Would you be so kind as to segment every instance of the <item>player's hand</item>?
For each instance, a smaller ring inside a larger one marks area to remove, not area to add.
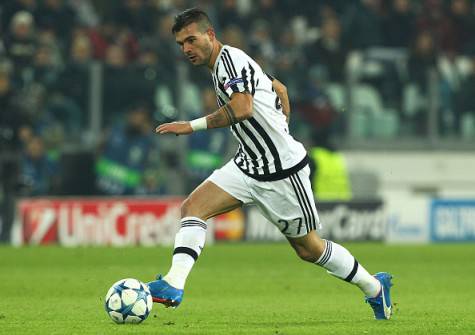
[[[178,122],[165,123],[160,125],[156,128],[155,132],[159,134],[165,134],[169,133],[177,135],[184,135],[189,134],[193,132],[193,130],[191,127],[190,122],[186,121],[176,121]]]

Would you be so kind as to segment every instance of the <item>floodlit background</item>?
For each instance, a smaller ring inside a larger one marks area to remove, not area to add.
[[[186,1],[174,0],[8,0],[0,3],[0,240],[17,244],[30,243],[141,245],[170,244],[179,215],[179,203],[187,193],[232,156],[237,146],[227,129],[196,133],[189,137],[155,136],[153,130],[160,122],[196,118],[217,108],[209,72],[191,67],[182,57],[170,32],[175,13],[197,4],[207,11],[222,42],[243,49],[268,72],[287,85],[292,107],[291,133],[306,145],[312,160],[312,180],[325,235],[340,240],[380,240],[398,242],[456,241],[475,240],[475,4],[468,0],[322,0],[318,1],[260,0]],[[216,219],[212,238],[224,240],[278,240],[283,237],[251,209],[232,213]]]

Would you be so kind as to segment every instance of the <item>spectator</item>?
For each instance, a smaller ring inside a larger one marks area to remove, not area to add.
[[[336,17],[329,17],[323,21],[321,29],[321,37],[313,44],[306,49],[306,56],[308,64],[316,63],[327,67],[328,71],[329,81],[344,81],[345,77],[345,67],[347,56],[349,51],[343,42],[341,36],[341,27],[340,23]]]
[[[349,6],[346,16],[345,43],[346,43],[352,47],[350,48],[363,50],[371,47],[384,45],[383,26],[382,0],[361,0],[359,4],[353,6]]]
[[[115,44],[117,45],[112,45],[107,49],[106,58],[105,60],[106,64],[112,67],[119,68],[124,68],[127,64],[127,62],[126,53],[124,49],[121,45]]]
[[[295,6],[290,7],[285,4],[281,4],[281,0],[277,1],[273,0],[260,0],[253,2],[254,6],[253,5],[254,12],[253,10],[252,22],[260,19],[264,19],[273,27],[278,27],[286,20],[291,21],[288,19],[294,15],[289,15],[289,17],[285,17],[283,13],[290,14],[293,12],[288,12],[284,10],[278,10],[283,7],[288,10],[294,9],[297,7]],[[249,23],[245,24],[240,27],[245,27],[249,26]],[[297,13],[293,14],[296,15]]]
[[[57,92],[48,95],[48,99],[45,108],[45,114],[48,118],[47,120],[53,124],[55,129],[58,133],[57,136],[64,136],[67,141],[81,138],[82,132],[85,126],[85,115],[72,99]],[[61,142],[56,144],[60,146]],[[45,140],[47,137],[45,134]]]
[[[418,31],[416,36],[420,33],[427,31],[432,34],[436,48],[445,52],[454,52],[457,48],[458,38],[455,34],[455,28],[449,17],[445,14],[444,5],[442,0],[425,0],[423,3],[422,11],[416,22]]]
[[[165,105],[171,106],[174,105],[173,101],[175,101],[176,97],[173,93],[175,89],[176,74],[174,67],[170,68],[162,62],[161,55],[164,53],[157,53],[155,50],[159,48],[153,43],[147,44],[145,42],[139,54],[137,61],[134,67],[136,73],[138,97],[137,98],[142,101],[146,101],[150,103],[154,103],[156,109],[160,109]]]
[[[388,14],[384,21],[385,41],[384,46],[400,48],[408,48],[410,43],[410,36],[413,36],[415,31],[415,16],[412,10],[410,0],[392,0],[391,3]]]
[[[74,36],[72,42],[69,52],[69,60],[74,64],[81,64],[79,65],[89,64],[93,58],[93,54],[92,45],[90,40],[86,32],[82,30],[78,30]]]
[[[220,128],[207,132],[197,132],[188,137],[188,151],[186,159],[186,166],[189,179],[187,186],[188,190],[194,189],[215,169],[222,165],[227,151],[229,136],[229,130],[224,128]],[[202,90],[201,94],[202,108],[202,115],[208,115],[216,110],[216,98],[214,90],[207,88]]]
[[[248,49],[243,31],[242,30],[239,26],[235,25],[230,25],[229,23],[223,31],[222,34],[223,43],[230,45],[234,47],[239,48],[243,50],[247,50]]]
[[[117,24],[116,20],[109,17],[106,17],[101,25],[94,29],[90,30],[89,36],[93,46],[94,54],[94,58],[101,60],[105,60],[107,55],[108,48],[113,45],[117,45],[124,49],[125,53],[126,61],[134,60],[136,58],[139,46],[137,39],[126,27],[122,27]]]
[[[310,141],[307,145],[328,148],[332,148],[331,142],[331,136],[337,130],[338,116],[336,112],[324,90],[325,85],[328,79],[328,75],[325,69],[321,66],[314,66],[307,76],[306,85],[303,90],[303,98],[297,109],[299,116],[309,129]]]
[[[271,27],[266,20],[259,19],[255,21],[251,30],[250,42],[250,52],[254,55],[259,55],[267,59],[274,59],[276,52],[276,47],[273,40]]]
[[[98,25],[99,21],[99,17],[95,7],[93,4],[93,0],[69,0],[69,4],[76,14],[79,26],[93,27]]]
[[[39,137],[33,137],[27,144],[24,152],[22,155],[20,166],[20,178],[21,184],[24,188],[22,194],[29,196],[52,195],[58,190],[59,180],[59,166],[55,161],[48,157],[45,151],[43,140]]]
[[[151,104],[156,88],[158,82],[168,82],[173,78],[166,78],[161,70],[159,63],[159,59],[157,54],[151,46],[144,46],[138,56],[136,64],[134,64],[133,69],[135,73],[135,78],[137,78],[137,91],[141,93],[138,99],[142,101],[149,101]]]
[[[152,34],[154,31],[157,13],[154,7],[150,5],[143,0],[122,0],[116,11],[114,16],[119,24],[131,30],[135,35]]]
[[[278,15],[282,16],[282,13],[295,13],[291,16],[305,18],[306,22],[311,26],[320,26],[321,24],[322,13],[327,13],[330,9],[334,14],[334,8],[327,3],[323,0],[315,1],[310,1],[300,2],[298,6],[290,0],[285,1],[279,0],[271,2],[274,2],[277,10]],[[339,0],[333,0],[330,2],[336,2]],[[280,17],[281,20],[285,18]]]
[[[320,4],[320,11],[324,10],[328,12],[328,9],[323,9],[329,7],[333,13],[333,15],[335,15],[339,17],[343,15],[348,6],[352,6],[351,5],[347,0],[322,0],[318,1]],[[294,4],[292,0],[288,0],[286,1],[290,2],[290,6],[294,6]]]
[[[275,62],[275,76],[286,85],[290,96],[293,97],[299,97],[298,93],[302,84],[303,75],[306,70],[305,65],[302,61],[304,58],[303,52],[297,43],[294,33],[290,30],[284,30],[279,36],[277,55]]]
[[[76,19],[75,11],[63,0],[43,0],[37,12],[37,24],[40,29],[45,30],[51,30],[57,36],[62,48],[65,48],[70,42],[72,29]]]
[[[7,31],[12,20],[15,14],[22,11],[27,12],[33,16],[31,17],[36,17],[37,7],[37,0],[10,0],[5,2],[2,6],[0,14],[0,19],[1,27],[3,31]]]
[[[89,78],[90,67],[92,60],[92,46],[87,34],[83,32],[78,32],[73,38],[68,57],[68,61],[64,69],[60,75],[58,91],[62,94],[72,99],[81,111],[83,116],[87,114],[89,99]]]
[[[475,42],[473,42],[473,37],[475,33],[475,17],[470,8],[470,4],[468,0],[452,0],[450,4],[450,9],[449,16],[454,30],[453,37],[455,39],[454,44],[454,50],[458,55],[462,52],[467,53],[471,53],[475,52]]]
[[[123,46],[119,45],[111,45],[107,50],[107,52],[104,69],[103,94],[103,119],[106,125],[113,123],[117,119],[124,113],[124,107],[134,101],[135,95],[135,87],[131,83],[131,72],[126,59],[126,52]]]
[[[429,75],[430,71],[436,71],[437,55],[434,40],[431,34],[427,31],[423,31],[417,35],[413,47],[410,52],[408,62],[408,77],[410,82],[416,85],[416,88],[420,99],[425,99],[429,93],[429,86],[430,82]],[[418,134],[427,134],[427,126],[428,104],[420,104],[418,108],[413,115],[408,116],[411,122],[410,123],[414,128]]]
[[[1,150],[15,150],[20,146],[19,135],[20,128],[23,121],[17,102],[20,97],[16,94],[12,86],[11,79],[8,73],[0,72],[0,146]]]
[[[462,117],[466,114],[472,114],[475,118],[475,94],[474,96],[475,88],[475,57],[472,57],[471,64],[472,64],[471,69],[470,75],[465,78],[461,85],[461,89],[457,92],[456,97],[454,112],[455,120],[455,129],[458,135],[461,131],[461,121]]]
[[[59,77],[60,73],[60,69],[57,58],[55,56],[54,51],[52,47],[48,45],[38,45],[34,58],[33,67],[32,79],[36,82],[44,86],[45,89],[50,90],[56,87]]]
[[[61,73],[59,54],[54,38],[55,34],[48,34],[48,38],[43,43],[48,41],[48,44],[40,44],[35,55],[32,73],[32,78],[35,85],[39,85],[44,93],[42,104],[40,104],[34,114],[37,122],[47,129],[54,125],[54,129],[61,129],[61,134],[64,130],[68,135],[68,139],[78,135],[83,125],[83,116],[80,109],[71,98],[61,94],[61,90],[58,88],[65,84],[59,81]],[[49,138],[50,132],[49,129],[43,137],[45,140]]]
[[[140,105],[134,105],[127,110],[126,123],[120,121],[116,122],[107,134],[96,164],[97,178],[97,188],[101,194],[110,195],[127,195],[159,192],[159,187],[157,173],[158,159],[156,143],[154,140],[149,110],[147,106],[139,104]]]
[[[14,15],[11,21],[9,34],[6,35],[5,40],[5,46],[7,53],[7,55],[13,63],[15,73],[21,78],[24,74],[24,72],[31,64],[36,51],[37,43],[35,37],[33,15],[25,11],[20,11]]]
[[[66,107],[56,107],[56,105],[62,106],[55,101],[61,98],[54,94],[48,94],[41,85],[33,84],[29,87],[32,96],[30,104],[32,104],[26,107],[29,108],[28,114],[29,118],[28,119],[32,134],[41,137],[49,153],[57,153],[61,148],[64,142],[65,136],[64,137],[65,130],[68,126],[67,122],[62,122],[64,119],[68,120],[69,112]],[[70,138],[69,133],[67,138]]]
[[[238,1],[236,0],[225,0],[221,2],[218,20],[220,30],[224,30],[227,26],[231,24],[236,25],[240,27],[244,27],[247,23],[245,18],[240,15],[237,5]]]
[[[436,59],[437,55],[434,40],[430,32],[424,31],[418,34],[415,39],[414,44],[409,53],[408,66],[409,81],[415,83],[423,93],[427,93],[428,81],[428,71],[431,69],[435,69],[436,65]]]
[[[167,77],[172,79],[176,78],[176,71],[175,67],[178,59],[181,59],[181,55],[179,53],[179,49],[174,39],[170,35],[174,21],[172,15],[166,15],[160,19],[158,28],[158,32],[156,37],[154,37],[156,44],[155,52],[157,52],[160,59],[160,64],[163,70],[167,72]]]

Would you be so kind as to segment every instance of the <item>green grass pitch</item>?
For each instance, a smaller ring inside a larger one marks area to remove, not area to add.
[[[148,319],[140,325],[116,325],[109,318],[103,309],[104,296],[112,282],[125,277],[133,277],[146,281],[151,280],[155,273],[168,270],[171,248],[89,248],[32,247],[18,248],[0,246],[0,334],[266,334],[270,335],[297,334],[475,334],[475,244],[415,246],[388,246],[380,244],[360,243],[344,244],[370,272],[385,270],[394,274],[393,300],[396,304],[394,317],[389,321],[375,321],[369,306],[365,304],[361,293],[357,288],[329,275],[321,268],[300,261],[286,244],[240,244],[218,244],[206,248],[189,278],[183,304],[176,311],[156,304]]]

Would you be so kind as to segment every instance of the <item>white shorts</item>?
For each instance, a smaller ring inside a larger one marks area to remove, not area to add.
[[[318,214],[316,208],[310,181],[310,169],[308,165],[297,172],[284,179],[273,181],[259,181],[252,178],[243,173],[232,160],[221,168],[214,171],[207,179],[212,182],[237,199],[243,202],[245,205],[252,204],[256,205],[264,216],[275,225],[277,226],[284,235],[292,238],[303,236],[320,226]]]

